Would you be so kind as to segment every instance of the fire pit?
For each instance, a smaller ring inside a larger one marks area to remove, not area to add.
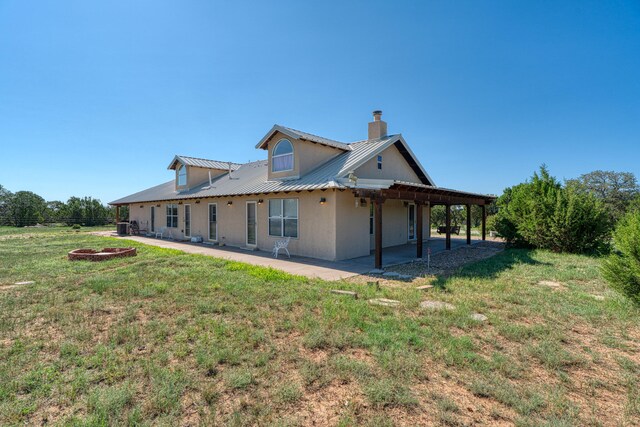
[[[99,251],[91,249],[78,249],[68,252],[68,259],[73,261],[78,260],[101,261],[107,260],[115,258],[134,256],[136,255],[136,248],[104,248]]]

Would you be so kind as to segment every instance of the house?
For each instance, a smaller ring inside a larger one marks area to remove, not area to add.
[[[129,218],[153,231],[166,228],[174,239],[202,238],[204,242],[256,249],[270,250],[276,240],[290,237],[289,249],[292,254],[328,260],[340,260],[369,255],[374,249],[376,266],[381,267],[382,248],[416,242],[417,257],[422,257],[422,239],[430,233],[429,207],[436,205],[458,205],[478,205],[482,207],[494,200],[492,196],[457,191],[438,187],[421,164],[401,134],[387,135],[387,123],[381,120],[382,111],[373,111],[374,120],[368,124],[368,138],[361,141],[345,143],[278,125],[273,126],[255,147],[266,151],[267,159],[241,164],[176,155],[167,166],[175,175],[170,181],[111,202],[119,213],[119,206],[129,206]],[[450,233],[446,232],[446,243],[450,249]]]

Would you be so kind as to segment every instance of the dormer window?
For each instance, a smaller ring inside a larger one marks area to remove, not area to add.
[[[288,171],[293,170],[293,146],[291,142],[285,139],[281,139],[274,147],[272,153],[272,172],[277,172]]]
[[[177,185],[179,186],[183,186],[187,185],[187,173],[186,166],[182,165],[179,165],[177,173]]]

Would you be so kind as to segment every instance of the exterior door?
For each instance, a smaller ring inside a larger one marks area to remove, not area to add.
[[[187,205],[184,205],[184,233],[185,237],[191,237],[191,207],[189,204],[185,204]]]
[[[409,204],[408,207],[408,239],[409,241],[417,239],[416,238],[416,208],[415,204]]]
[[[257,210],[255,201],[249,201],[246,205],[246,242],[247,246],[257,246]]]
[[[150,219],[151,224],[150,225],[150,230],[151,232],[155,232],[155,206],[151,206]]]

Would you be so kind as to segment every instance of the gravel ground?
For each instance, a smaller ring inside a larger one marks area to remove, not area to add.
[[[409,263],[384,268],[385,272],[396,272],[404,276],[410,276],[410,278],[396,278],[384,277],[378,274],[368,274],[353,277],[347,280],[358,283],[377,282],[381,285],[397,285],[403,283],[419,283],[435,276],[446,276],[451,274],[464,265],[491,257],[504,250],[505,244],[498,241],[486,241],[467,246],[463,246],[451,251],[445,251],[432,255],[428,269],[426,259]]]

